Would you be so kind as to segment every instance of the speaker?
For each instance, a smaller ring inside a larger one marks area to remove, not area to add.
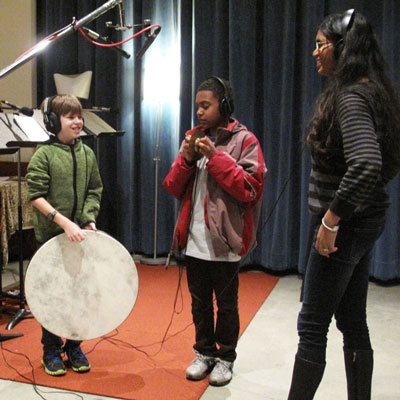
[[[219,108],[221,115],[230,117],[229,116],[233,113],[234,109],[234,106],[233,99],[229,99],[228,92],[226,85],[223,79],[220,78],[216,76],[212,76],[211,79],[213,79],[218,82],[222,87],[224,91],[223,97],[220,101]]]
[[[57,96],[53,96],[51,97],[47,97],[44,102],[43,117],[43,121],[45,126],[47,130],[48,131],[56,135],[61,129],[61,122],[59,116],[53,111],[52,110],[51,106],[53,99]]]
[[[334,54],[334,55],[337,60],[340,56],[343,50],[345,44],[346,38],[348,32],[351,28],[353,24],[354,20],[355,13],[355,9],[350,9],[346,11],[345,11],[339,25],[339,32],[342,37],[335,45]]]

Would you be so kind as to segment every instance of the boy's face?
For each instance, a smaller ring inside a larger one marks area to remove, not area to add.
[[[197,115],[200,125],[205,129],[210,129],[212,130],[224,124],[224,119],[221,115],[219,109],[219,100],[215,97],[213,92],[209,90],[202,90],[197,92],[196,99]]]
[[[83,122],[82,115],[80,114],[70,112],[70,113],[60,116],[61,126],[61,130],[58,134],[58,138],[62,143],[69,144],[74,144],[75,139],[79,138],[81,132],[83,128]]]

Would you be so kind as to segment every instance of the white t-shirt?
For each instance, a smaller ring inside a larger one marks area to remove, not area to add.
[[[207,174],[206,165],[208,160],[205,156],[197,162],[198,172],[192,195],[193,207],[188,239],[186,249],[186,255],[205,260],[214,261],[228,261],[235,262],[240,261],[241,257],[238,255],[231,252],[228,255],[216,257],[212,245],[210,233],[205,223],[204,214],[204,203],[206,192]]]

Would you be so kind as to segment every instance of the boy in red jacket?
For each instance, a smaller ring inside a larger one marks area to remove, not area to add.
[[[194,348],[196,357],[186,371],[187,380],[201,380],[211,372],[209,379],[211,385],[221,386],[231,382],[239,331],[238,296],[238,274],[240,259],[254,248],[266,170],[261,148],[256,136],[231,116],[234,109],[232,89],[229,82],[217,77],[210,77],[199,86],[196,97],[197,115],[200,124],[186,134],[179,153],[163,183],[165,189],[183,202],[175,231],[173,249],[184,252],[188,283],[192,299],[192,312],[196,333]],[[213,293],[215,293],[218,310],[216,323],[214,327]]]

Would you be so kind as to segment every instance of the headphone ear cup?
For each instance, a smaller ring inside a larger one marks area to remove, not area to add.
[[[219,108],[220,114],[224,116],[225,117],[230,115],[231,114],[230,110],[229,103],[226,98],[225,96],[221,99]]]
[[[43,114],[43,121],[47,131],[56,135],[61,129],[61,122],[59,117],[56,113],[51,110],[51,106],[53,99],[57,96],[53,96],[45,99],[45,102]]]
[[[335,44],[334,51],[334,56],[336,60],[338,60],[342,52],[344,47],[344,43],[343,39],[341,39]]]
[[[212,76],[211,79],[213,79],[219,83],[222,87],[224,91],[224,94],[219,104],[219,111],[221,115],[225,117],[229,117],[233,112],[234,111],[233,98],[231,101],[227,96],[227,88],[223,80],[220,78],[216,76]]]
[[[52,112],[46,114],[47,118],[47,123],[45,120],[45,125],[47,130],[55,135],[60,132],[61,128],[61,122],[59,117],[56,113]]]

